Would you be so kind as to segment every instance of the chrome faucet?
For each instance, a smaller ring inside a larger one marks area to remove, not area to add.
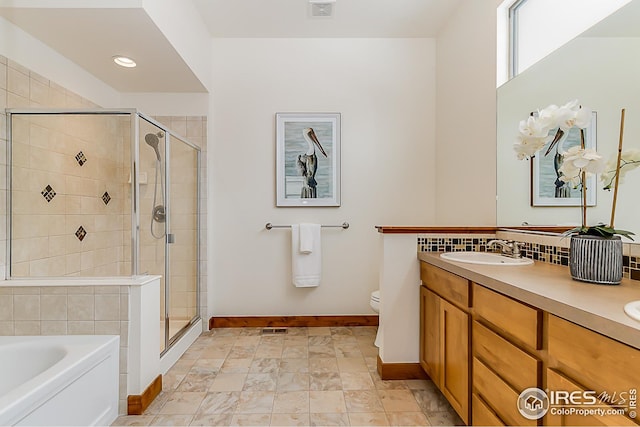
[[[496,239],[487,242],[486,247],[488,249],[494,245],[499,245],[501,249],[501,255],[513,258],[521,258],[522,256],[521,251],[524,245],[524,243],[507,240],[509,241]]]

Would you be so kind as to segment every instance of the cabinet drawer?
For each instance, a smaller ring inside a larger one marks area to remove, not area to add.
[[[474,357],[473,360],[473,382],[474,392],[478,394],[496,413],[507,425],[520,425],[533,426],[537,425],[536,420],[530,420],[523,417],[518,410],[518,398],[521,390],[516,391],[503,381],[481,361]]]
[[[425,286],[455,305],[467,311],[469,306],[469,281],[461,277],[421,261],[421,279]]]
[[[474,355],[493,370],[516,390],[523,390],[530,387],[538,387],[540,361],[504,339],[500,336],[474,320],[473,325],[472,339]]]
[[[541,327],[542,311],[529,306],[496,292],[490,290],[473,282],[473,292],[475,313],[507,334],[519,340],[526,345],[533,349],[541,349]]]
[[[603,416],[597,415],[586,415],[571,413],[570,411],[574,406],[556,405],[554,409],[560,406],[561,409],[567,408],[566,412],[559,416],[557,411],[549,411],[544,419],[544,425],[563,426],[632,426],[637,427],[637,424],[625,416],[616,414],[612,414]],[[584,391],[585,389],[559,373],[547,368],[547,388],[552,391],[561,390],[570,393],[577,391]],[[588,409],[589,405],[581,405],[579,409]]]
[[[498,417],[492,409],[488,407],[484,401],[478,395],[474,394],[472,396],[472,420],[474,426],[505,426],[504,422]]]
[[[581,384],[599,393],[603,391],[610,393],[627,391],[632,388],[638,388],[640,384],[640,350],[631,347],[555,316],[550,315],[548,328],[550,367],[557,367],[562,371],[579,380]]]

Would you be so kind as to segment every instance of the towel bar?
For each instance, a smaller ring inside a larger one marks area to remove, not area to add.
[[[348,229],[351,225],[347,222],[343,222],[342,224],[336,225],[321,225],[321,227],[326,228],[339,228]],[[290,225],[273,225],[273,224],[269,222],[270,223],[266,223],[265,227],[267,230],[271,230],[273,228],[289,228],[292,226]]]

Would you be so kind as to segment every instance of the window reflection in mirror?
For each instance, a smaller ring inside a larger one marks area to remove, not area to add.
[[[510,77],[516,76],[584,31],[629,2],[630,0],[519,0],[510,0],[511,5],[508,10],[509,17],[510,69]]]

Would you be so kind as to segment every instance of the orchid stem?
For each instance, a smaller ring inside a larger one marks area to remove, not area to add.
[[[583,171],[581,174],[582,188],[581,206],[582,214],[582,228],[585,229],[587,225],[586,215],[587,205],[587,199],[586,176],[586,172]],[[585,147],[585,134],[584,129],[580,128],[580,137],[581,147],[584,151]]]
[[[616,171],[612,207],[610,223],[609,227],[613,229],[614,227],[614,223],[618,191],[620,170],[622,151],[624,131],[625,113],[624,107],[621,111],[620,129],[618,151],[616,167]]]

